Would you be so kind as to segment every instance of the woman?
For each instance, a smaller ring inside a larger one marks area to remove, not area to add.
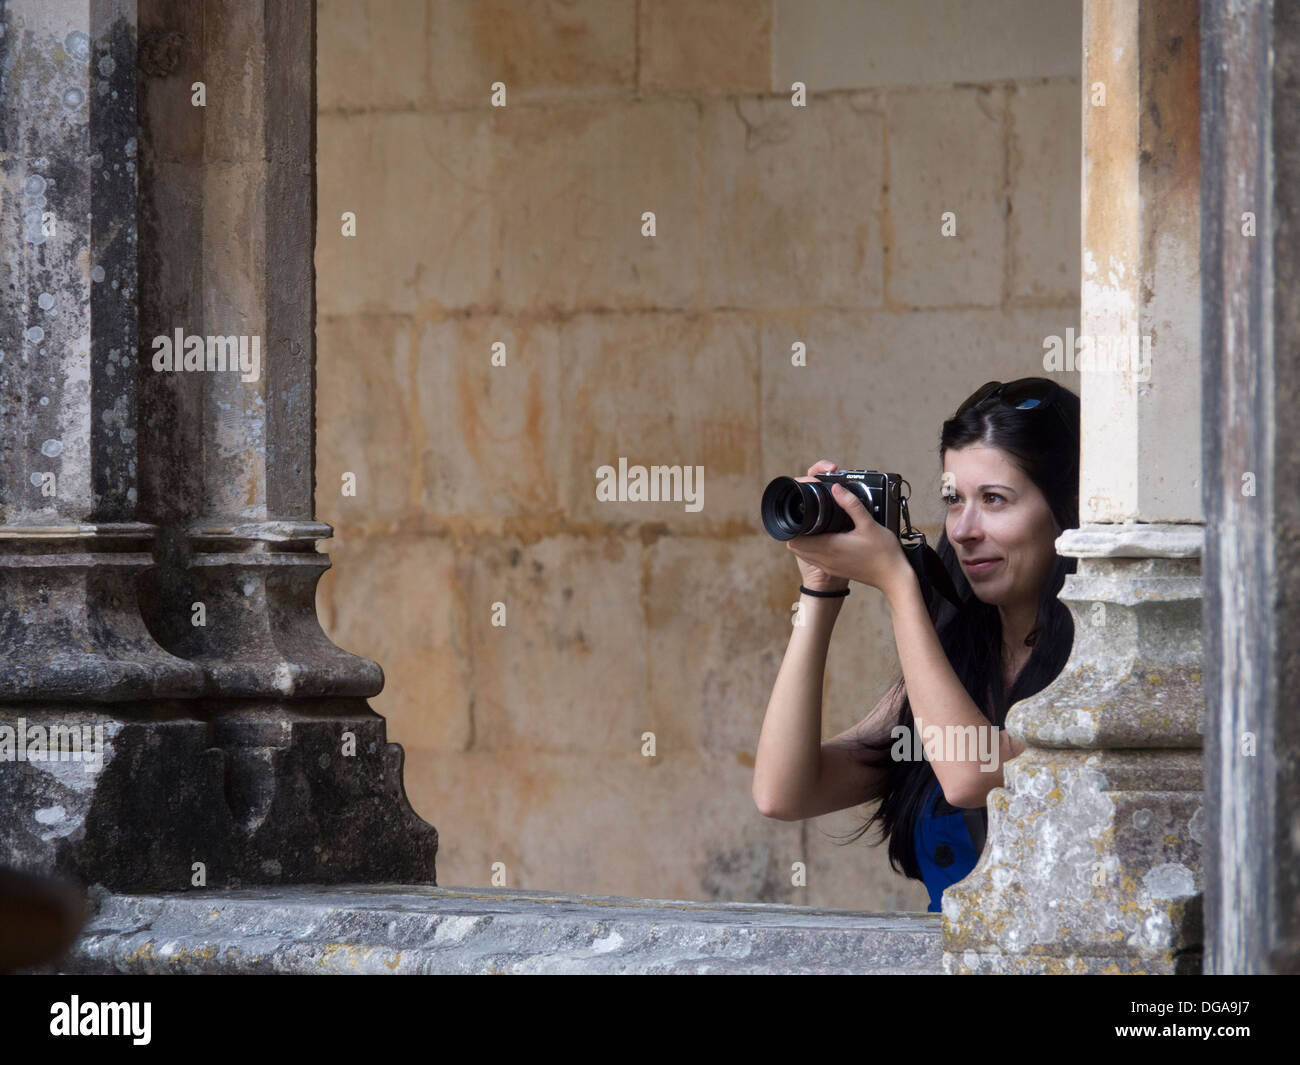
[[[987,793],[1004,783],[1001,764],[1025,750],[1002,729],[1010,705],[1042,690],[1057,677],[1069,656],[1074,630],[1071,615],[1056,597],[1076,560],[1056,555],[1054,542],[1066,528],[1078,527],[1079,399],[1073,392],[1041,377],[1006,383],[990,382],[971,395],[942,427],[940,445],[946,518],[938,550],[962,601],[960,609],[942,601],[931,613],[897,537],[874,520],[855,496],[837,485],[831,492],[855,523],[853,531],[797,537],[786,542],[801,572],[800,624],[795,627],[766,711],[756,755],[753,796],[762,814],[782,820],[802,820],[879,799],[880,807],[851,839],[858,839],[877,819],[888,837],[891,867],[927,884],[931,912],[939,912],[942,890],[970,874],[984,846]],[[821,743],[821,690],[830,634],[851,579],[877,588],[887,596],[903,675],[861,723]],[[824,459],[809,469],[809,477],[838,468]],[[912,739],[918,730],[924,758]]]

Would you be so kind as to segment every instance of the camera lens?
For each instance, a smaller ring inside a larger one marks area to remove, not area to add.
[[[824,491],[827,487],[820,482],[802,482],[787,476],[777,478],[770,482],[763,494],[761,510],[763,525],[768,534],[778,540],[787,540],[816,531],[815,527],[823,509],[820,503],[820,490]]]
[[[788,527],[795,528],[801,526],[805,518],[802,496],[791,494],[785,497],[785,509],[784,520]]]

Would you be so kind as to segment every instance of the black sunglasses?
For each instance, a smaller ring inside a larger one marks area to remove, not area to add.
[[[992,381],[988,382],[975,392],[958,408],[955,417],[991,399],[998,399],[1003,404],[1019,410],[1043,410],[1055,408],[1069,427],[1073,424],[1063,404],[1058,401],[1062,393],[1061,387],[1046,378],[1030,377],[1007,383]]]

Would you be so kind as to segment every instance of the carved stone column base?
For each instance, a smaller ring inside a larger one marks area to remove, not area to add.
[[[316,540],[333,535],[330,525],[313,521],[276,521],[225,526],[201,525],[190,530],[187,570],[189,602],[203,605],[203,625],[194,625],[188,616],[170,649],[203,668],[209,692],[235,699],[308,699],[334,696],[369,698],[383,690],[383,671],[377,663],[338,648],[323,631],[316,614],[316,585],[331,563],[327,555],[315,550]]]
[[[249,704],[205,722],[186,715],[193,703],[134,708],[33,706],[0,710],[0,847],[0,864],[32,872],[62,875],[86,885],[97,883],[111,890],[167,891],[289,883],[352,883],[391,882],[436,884],[437,831],[413,812],[402,787],[403,750],[386,741],[384,721],[360,700],[331,700],[329,705]],[[56,726],[66,751],[71,729],[76,727],[82,759],[50,760]]]
[[[154,526],[129,522],[104,524],[84,523],[36,527],[0,526],[0,646],[4,647],[0,673],[0,702],[23,700],[110,702],[198,695],[204,678],[198,666],[168,653],[153,640],[140,615],[136,586],[137,575],[154,567],[151,551]]]
[[[1187,751],[1072,751],[1031,749],[1006,765],[1009,788],[995,789],[989,796],[989,836],[985,851],[971,876],[944,892],[945,973],[1195,973],[1200,971],[1202,934],[1199,870],[1203,826],[1200,753]]]
[[[943,892],[946,973],[1192,973],[1200,971],[1202,944],[1202,844],[1206,821],[1203,810],[1200,527],[1130,524],[1072,530],[1057,541],[1058,552],[1079,558],[1078,573],[1068,576],[1059,598],[1070,610],[1076,629],[1070,657],[1054,684],[1011,708],[1006,728],[1029,749],[1003,766],[1004,786],[989,793],[987,846],[969,877]]]

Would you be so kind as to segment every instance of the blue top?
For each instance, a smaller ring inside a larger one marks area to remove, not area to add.
[[[926,797],[923,814],[916,822],[914,837],[916,856],[931,900],[927,912],[941,912],[941,897],[944,889],[964,879],[976,865],[985,843],[987,820],[987,807],[972,809],[955,808],[944,799],[940,785],[937,780]]]

